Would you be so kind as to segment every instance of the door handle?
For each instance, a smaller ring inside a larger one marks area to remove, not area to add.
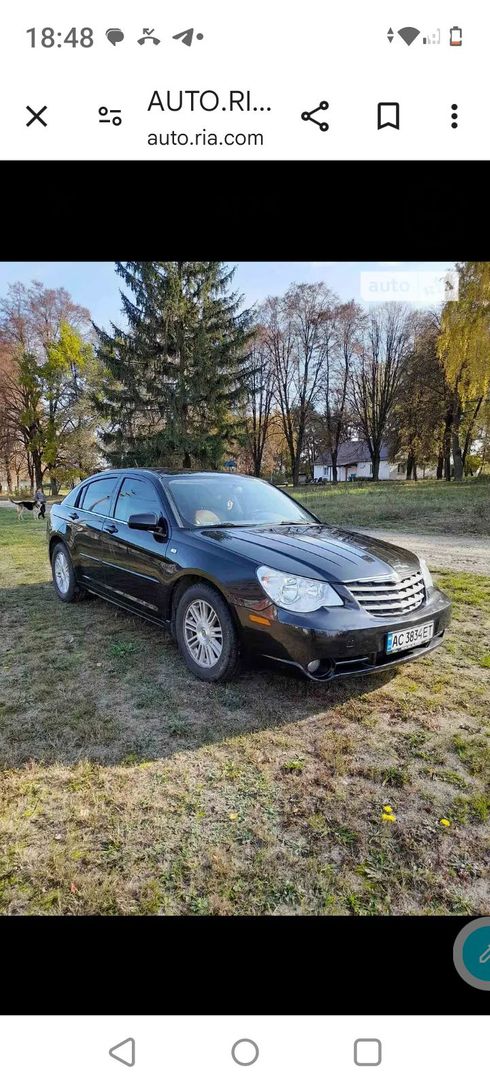
[[[75,521],[79,519],[79,515],[75,513],[71,515],[71,521]]]
[[[118,527],[114,524],[112,524],[108,526],[107,525],[106,529],[110,534],[114,534],[118,532]]]

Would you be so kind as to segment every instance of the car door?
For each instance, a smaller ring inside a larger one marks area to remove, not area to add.
[[[94,589],[100,590],[105,588],[105,555],[107,548],[107,539],[103,531],[104,522],[111,509],[111,503],[118,477],[104,475],[86,484],[81,493],[76,506],[70,513],[70,528],[72,535],[72,553],[78,576],[89,586],[93,585]]]
[[[130,515],[141,513],[155,513],[165,519],[168,525],[168,513],[163,499],[151,479],[128,474],[122,481],[115,500],[113,516],[104,520],[104,532],[106,547],[110,551],[109,564],[106,575],[112,595],[128,607],[155,616],[163,614],[170,574],[175,566],[167,562],[168,536],[160,532],[130,528],[127,523]]]

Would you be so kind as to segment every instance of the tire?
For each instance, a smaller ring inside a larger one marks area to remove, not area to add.
[[[230,680],[235,674],[238,668],[240,644],[230,610],[219,593],[207,583],[201,582],[189,587],[183,594],[178,603],[175,621],[175,632],[180,651],[189,670],[202,681],[221,683]]]
[[[54,587],[57,594],[61,601],[69,603],[80,600],[84,596],[84,592],[78,585],[76,581],[73,565],[68,551],[64,544],[59,543],[54,547],[51,559],[52,574]]]

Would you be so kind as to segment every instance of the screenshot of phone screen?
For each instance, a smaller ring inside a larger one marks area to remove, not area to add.
[[[135,1085],[284,1087],[339,1081],[353,1089],[482,1082],[486,1075],[490,976],[490,321],[488,9],[478,4],[257,3],[19,0],[0,13],[2,228],[0,246],[0,931],[4,953],[0,1034],[4,1081],[13,1086]]]
[[[233,160],[488,159],[488,137],[486,61],[490,28],[489,9],[473,0],[450,11],[445,4],[414,4],[406,10],[399,4],[330,4],[312,0],[279,6],[251,0],[244,6],[216,0],[204,4],[150,3],[137,11],[131,2],[68,4],[54,0],[47,6],[25,0],[4,10],[1,49],[2,77],[2,155],[18,160],[61,159]]]

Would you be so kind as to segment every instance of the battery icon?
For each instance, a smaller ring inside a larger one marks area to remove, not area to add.
[[[450,30],[450,46],[462,46],[462,28],[458,27],[452,27]]]

